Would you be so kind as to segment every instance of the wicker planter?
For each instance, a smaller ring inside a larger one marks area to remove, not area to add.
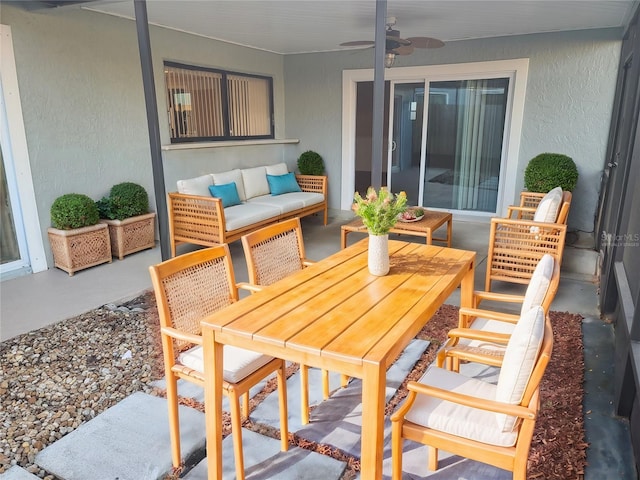
[[[101,223],[108,225],[111,242],[111,248],[112,254],[122,260],[124,256],[132,253],[155,247],[155,218],[156,214],[154,212],[132,217],[122,220],[118,220],[100,219]]]
[[[53,254],[55,267],[59,268],[67,272],[71,276],[77,271],[103,263],[111,263],[112,259],[108,228],[105,224],[97,224],[92,226],[69,230],[61,230],[52,227],[48,229],[48,236]]]

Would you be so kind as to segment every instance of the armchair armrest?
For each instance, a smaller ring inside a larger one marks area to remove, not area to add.
[[[537,209],[533,207],[529,207],[517,206],[512,205],[508,207],[507,218],[512,218],[513,214],[516,213],[516,219],[532,219]]]
[[[447,401],[470,407],[518,417],[531,420],[536,419],[536,410],[519,405],[514,405],[487,399],[454,392],[430,385],[418,383],[420,382],[410,381],[407,386],[409,392],[415,396],[416,394],[427,395]],[[400,410],[392,416],[392,420],[400,412]],[[410,403],[408,398],[406,403]],[[413,398],[410,402],[413,403]]]
[[[519,315],[500,312],[486,310],[475,308],[461,307],[459,310],[459,328],[467,328],[469,323],[468,321],[462,321],[469,317],[477,318],[478,317],[516,324],[519,319]]]
[[[509,303],[524,303],[524,295],[520,295],[500,293],[485,291],[474,291],[474,298],[479,298],[483,300],[495,301]],[[478,305],[481,302],[477,302]]]
[[[506,345],[510,338],[509,334],[484,331],[466,328],[454,328],[448,332],[448,337],[452,339],[458,339],[462,338],[472,340],[479,340],[497,344]]]
[[[260,286],[256,285],[246,282],[238,282],[235,287],[242,289],[250,291],[252,293],[258,292],[264,289]]]
[[[161,327],[161,333],[170,337],[183,341],[199,345],[202,345],[202,338],[200,335],[192,334],[178,330],[172,327]]]

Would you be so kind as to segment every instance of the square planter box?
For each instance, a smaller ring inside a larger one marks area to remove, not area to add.
[[[99,224],[92,226],[69,230],[62,230],[50,227],[47,232],[53,254],[55,267],[59,268],[67,272],[71,276],[77,271],[103,263],[111,263],[112,259],[111,248],[108,229],[107,225]]]
[[[156,214],[154,212],[132,217],[122,220],[101,219],[100,222],[108,226],[111,243],[112,254],[122,260],[124,256],[135,252],[155,247],[155,218]]]

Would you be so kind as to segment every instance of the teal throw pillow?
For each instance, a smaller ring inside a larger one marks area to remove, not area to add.
[[[267,174],[267,180],[269,185],[270,191],[272,195],[279,195],[287,193],[296,192],[301,192],[301,189],[296,180],[294,173],[292,172],[282,175],[271,175]]]
[[[235,181],[230,183],[217,185],[210,185],[209,190],[212,196],[218,198],[222,199],[223,208],[241,204],[237,189]]]

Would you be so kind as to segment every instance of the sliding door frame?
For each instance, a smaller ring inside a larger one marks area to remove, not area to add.
[[[394,67],[385,71],[385,80],[424,82],[427,89],[430,82],[452,80],[505,77],[510,77],[508,104],[505,118],[506,134],[503,143],[503,161],[500,174],[498,193],[497,213],[503,213],[516,199],[515,182],[505,182],[505,178],[517,178],[517,174],[529,60],[523,59],[426,66],[404,67]],[[342,150],[341,209],[348,211],[351,207],[355,183],[355,137],[357,82],[373,81],[373,69],[343,70]],[[484,212],[461,212],[460,213],[476,216],[492,216]],[[427,106],[425,97],[425,111]]]

